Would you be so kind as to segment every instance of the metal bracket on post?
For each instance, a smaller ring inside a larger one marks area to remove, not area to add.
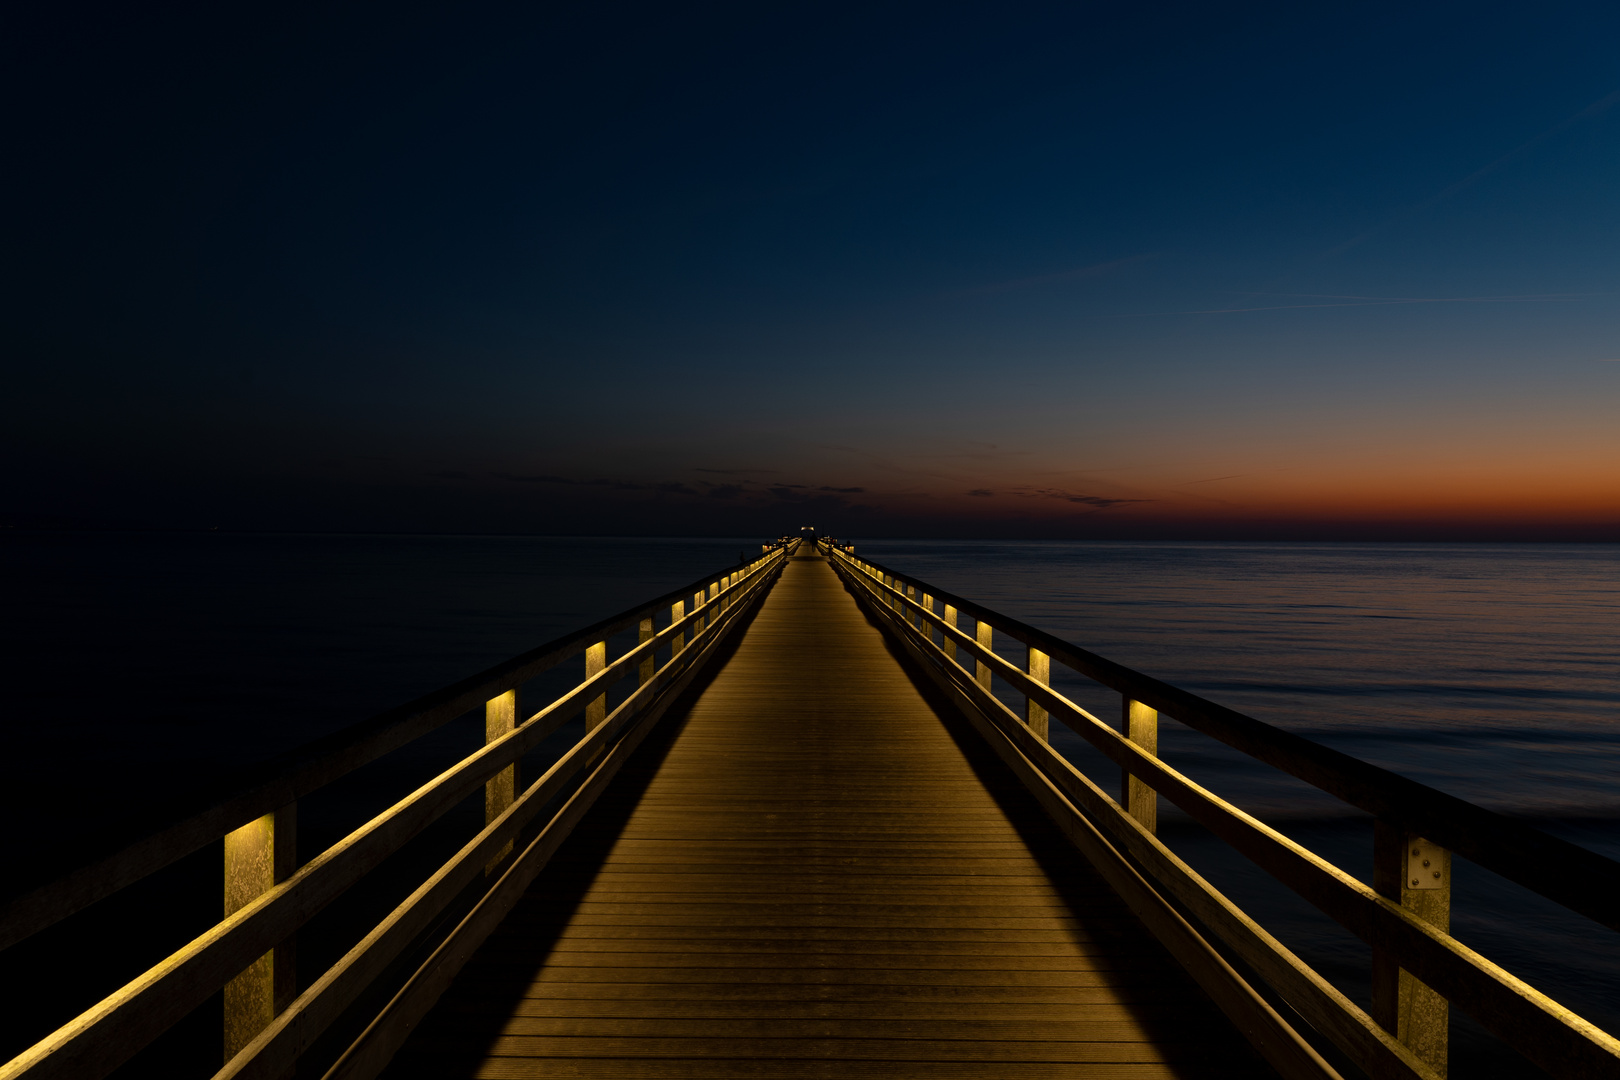
[[[296,872],[296,804],[290,804],[227,833],[224,839],[224,914],[227,918]],[[223,988],[224,1062],[228,1062],[276,1018],[296,997],[295,941],[291,936],[245,968]]]
[[[1380,819],[1375,824],[1375,848],[1374,889],[1382,896],[1397,903],[1440,930],[1449,933],[1451,897],[1451,856],[1449,850],[1406,831],[1397,824]],[[1400,958],[1389,947],[1376,945],[1373,950],[1372,1017],[1443,1077],[1447,1072],[1449,1049],[1449,1001],[1399,965]]]
[[[1158,726],[1158,711],[1126,696],[1123,700],[1121,729],[1126,738],[1150,754],[1157,756]],[[1121,804],[1125,810],[1149,832],[1156,832],[1157,810],[1157,792],[1144,782],[1127,771],[1122,770]]]

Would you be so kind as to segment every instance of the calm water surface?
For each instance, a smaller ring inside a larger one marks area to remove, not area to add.
[[[692,540],[12,533],[0,537],[5,574],[4,790],[11,830],[5,850],[20,858],[119,806],[179,790],[199,768],[232,767],[273,755],[731,563],[758,539]],[[1503,813],[1522,817],[1614,857],[1620,849],[1620,545],[1504,545],[1039,543],[872,541],[857,552],[1215,700]],[[1620,1030],[1620,950],[1611,934],[1465,864],[1457,869],[1454,933],[1606,1028]],[[1370,874],[1370,825],[1360,813],[1167,721],[1162,753],[1185,772],[1361,877]],[[1174,813],[1164,811],[1166,840],[1349,994],[1365,999],[1366,949]],[[1532,1075],[1466,1022],[1458,1021],[1455,1077]],[[1109,789],[1118,772],[1071,734],[1053,740]],[[1113,696],[1059,677],[1063,689],[1105,720],[1118,716]],[[64,767],[74,798],[61,799]]]

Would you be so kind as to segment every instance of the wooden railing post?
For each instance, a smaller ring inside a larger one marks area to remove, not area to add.
[[[585,678],[588,679],[602,672],[606,666],[606,642],[598,642],[587,646],[585,653]],[[591,731],[605,721],[607,696],[605,692],[589,702],[586,707],[585,716],[586,732]]]
[[[290,804],[227,833],[224,839],[224,914],[227,918],[296,872],[296,804]],[[224,1059],[227,1063],[296,998],[295,940],[290,937],[244,969],[223,988]]]
[[[948,626],[954,628],[958,625],[958,612],[954,606],[947,604],[943,610],[943,622]],[[957,654],[957,645],[955,639],[948,634],[943,636],[944,649],[949,659],[955,661]]]
[[[673,660],[684,648],[685,632],[681,631],[671,635],[671,659]],[[685,601],[677,601],[671,605],[670,614],[671,622],[676,623],[685,617]]]
[[[515,761],[485,783],[485,825],[490,824],[510,807],[515,799],[517,790],[517,762]],[[515,689],[486,701],[485,716],[486,746],[515,729],[517,712],[517,693]],[[512,843],[507,843],[486,866],[486,875],[494,872],[498,864],[512,851]]]
[[[638,685],[646,685],[653,680],[656,669],[656,658],[654,652],[649,651],[639,665],[638,676]],[[638,630],[638,644],[643,644],[653,639],[655,634],[653,617],[649,617],[640,620]]]
[[[1451,853],[1383,818],[1375,822],[1374,890],[1402,906],[1443,932],[1449,932],[1451,897]],[[1373,951],[1372,1014],[1374,1020],[1444,1077],[1448,1071],[1449,1001],[1399,965],[1399,957],[1391,948],[1376,946]]]
[[[704,593],[700,591],[695,593],[692,602],[694,615],[693,634],[694,638],[705,628],[705,615],[698,614],[704,602]]]
[[[929,641],[933,641],[934,631],[933,623],[925,616],[919,616],[918,623],[918,628]],[[921,597],[921,604],[924,611],[931,614],[934,610],[934,599],[930,594],[924,593]]]
[[[1126,738],[1150,754],[1157,756],[1158,726],[1158,711],[1126,696],[1123,700],[1121,729]],[[1143,781],[1122,769],[1121,806],[1149,832],[1156,832],[1157,806],[1157,793]]]
[[[988,651],[992,649],[993,635],[993,629],[988,622],[980,618],[976,620],[976,641],[979,646]],[[991,680],[991,670],[988,664],[976,658],[976,680],[980,686],[986,690],[990,690]]]
[[[1026,697],[1026,725],[1032,733],[1043,741],[1047,741],[1049,734],[1049,714],[1045,707],[1039,704],[1032,698]],[[1050,662],[1049,655],[1031,646],[1028,650],[1027,672],[1031,679],[1043,686],[1050,685]]]

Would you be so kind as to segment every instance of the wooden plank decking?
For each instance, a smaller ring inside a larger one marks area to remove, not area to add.
[[[1267,1076],[1269,1071],[970,733],[946,722],[890,653],[823,559],[795,557],[720,671],[652,734],[500,930],[488,941],[391,1066],[389,1077],[883,1077],[990,1078]]]

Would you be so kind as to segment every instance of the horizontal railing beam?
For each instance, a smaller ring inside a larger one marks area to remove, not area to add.
[[[97,851],[72,868],[46,865],[8,886],[9,897],[0,904],[0,951],[176,861],[244,824],[298,800],[354,770],[413,741],[583,651],[589,645],[629,628],[720,577],[713,573],[651,601],[608,618],[310,744],[181,803],[157,811],[142,823],[120,828],[115,822]],[[772,559],[767,555],[737,565],[740,570]],[[76,854],[83,856],[83,845],[73,845]]]
[[[929,584],[869,562],[869,566],[900,581],[926,588],[934,597],[1088,677],[1256,759],[1326,791],[1350,805],[1399,825],[1605,926],[1620,930],[1620,863],[1517,821],[1156,680]],[[900,591],[878,583],[878,587],[912,604]],[[833,548],[836,557],[864,563]]]
[[[484,745],[326,850],[285,880],[0,1068],[0,1079],[101,1076],[116,1066],[190,1011],[249,963],[282,940],[395,851],[574,716],[611,684],[639,670],[640,660],[719,603],[711,601],[609,663],[601,671],[566,692],[510,732]],[[722,617],[713,618],[670,663],[683,667],[697,658],[731,621]],[[761,560],[744,578],[758,585],[779,560]]]
[[[867,597],[879,618],[892,627],[901,644],[940,686],[1033,795],[1090,864],[1264,1058],[1287,1080],[1340,1080],[1340,1075],[1209,943],[1100,832],[1095,822],[1078,811],[1062,790],[1047,777],[1015,745],[1005,740],[1006,731],[979,705],[985,701],[1004,714],[1007,710],[982,684],[958,664],[949,673],[933,664],[924,650],[941,651],[915,629],[873,589]],[[1015,717],[1012,726],[1030,735]]]
[[[1116,763],[1144,780],[1205,827],[1368,943],[1394,949],[1402,965],[1471,1014],[1536,1063],[1558,1076],[1607,1077],[1620,1067],[1620,1042],[1490,961],[1375,892],[1372,888],[1190,780],[1054,690],[1041,684],[961,631],[937,621],[948,639],[975,657],[975,670],[971,671],[909,625],[905,630],[962,685],[962,692],[985,707],[1019,721],[978,679],[978,665],[986,664],[1016,690],[1032,697]],[[862,584],[872,593],[882,613],[898,591],[868,576]],[[926,619],[933,614],[916,605]]]
[[[719,618],[718,632],[700,647],[694,661],[677,676],[669,690],[625,722],[626,731],[604,756],[586,759],[601,762],[486,894],[413,975],[326,1074],[328,1080],[366,1080],[379,1074],[466,962],[513,907],[569,833],[676,696],[683,691],[764,589],[751,586],[733,596],[733,603]],[[635,699],[628,700],[605,722],[614,725]],[[269,1080],[275,1073],[261,1074]]]
[[[677,692],[688,682],[688,673],[701,666],[731,626],[730,612],[703,637],[695,637],[691,648],[676,654],[641,683],[630,697],[572,747],[493,822],[488,825],[307,990],[217,1074],[215,1080],[275,1080],[289,1072],[300,1056],[470,882],[477,878],[485,864],[564,791],[581,770],[597,760],[597,751],[614,743],[630,722],[653,723],[663,705],[642,714],[673,684]],[[764,580],[749,586],[748,598]]]

